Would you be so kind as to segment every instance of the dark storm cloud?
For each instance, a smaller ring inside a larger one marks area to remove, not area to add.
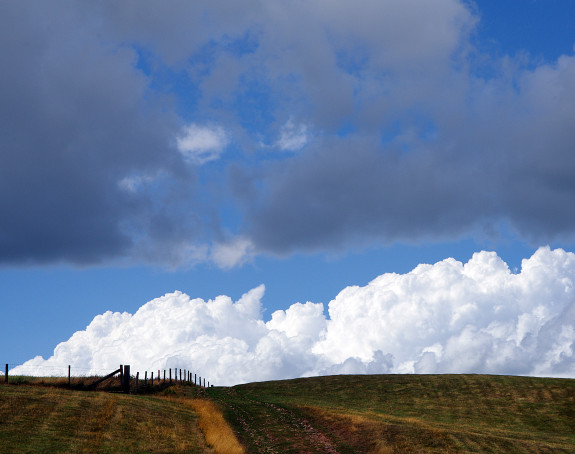
[[[462,157],[414,150],[408,154],[385,149],[372,140],[350,140],[321,143],[319,148],[293,160],[289,165],[282,164],[270,169],[265,181],[265,190],[249,216],[251,231],[259,247],[277,252],[287,252],[298,248],[317,249],[353,244],[364,245],[371,243],[374,239],[385,242],[454,236],[473,229],[490,210],[490,191],[485,189],[479,170],[472,165],[461,167]],[[236,171],[235,180],[240,191],[242,175]]]
[[[575,213],[570,207],[575,203],[575,130],[572,125],[575,114],[575,56],[563,56],[556,64],[540,67],[526,74],[520,81],[520,111],[509,122],[509,132],[512,137],[505,152],[507,165],[505,175],[507,179],[499,194],[510,217],[520,232],[528,238],[541,241],[575,240]]]
[[[337,7],[329,12],[334,32],[322,53],[368,56],[347,66],[340,61],[316,80],[302,70],[303,89],[312,93],[314,114],[308,120],[319,129],[319,137],[301,153],[280,164],[265,164],[259,172],[232,172],[233,187],[246,208],[246,231],[259,250],[283,253],[306,250],[318,250],[397,241],[421,241],[453,239],[463,235],[498,235],[502,223],[535,245],[555,241],[572,242],[575,238],[575,214],[569,207],[575,203],[575,56],[569,55],[547,63],[530,61],[528,56],[495,58],[480,54],[470,43],[475,20],[457,1],[434,4],[434,13],[404,9],[408,6],[390,2],[381,7],[387,15],[393,10],[414,36],[395,45],[402,32],[396,28],[355,27],[351,21],[338,23]],[[355,49],[340,38],[348,34],[363,44]],[[438,31],[431,40],[424,30]],[[318,48],[320,40],[313,40],[310,49]],[[422,21],[430,28],[412,27]],[[363,13],[347,11],[346,17]],[[324,91],[315,84],[334,88]],[[343,135],[336,125],[345,125]],[[355,93],[349,103],[350,89]]]
[[[132,257],[180,263],[189,259],[214,259],[217,251],[227,251],[223,263],[250,251],[281,253],[339,249],[352,245],[445,239],[485,231],[495,235],[502,222],[525,238],[537,242],[574,239],[575,139],[571,120],[575,117],[575,56],[566,56],[547,64],[524,57],[492,57],[473,47],[473,31],[479,21],[477,11],[461,0],[366,0],[359,5],[348,1],[279,2],[175,1],[164,3],[143,0],[138,2],[1,2],[0,13],[0,262],[58,262],[94,263],[113,257]],[[216,148],[206,137],[225,137]],[[182,130],[192,135],[182,142]]]
[[[165,138],[177,124],[146,98],[148,82],[135,68],[136,56],[130,49],[111,45],[100,32],[97,19],[81,11],[80,4],[65,2],[3,2],[0,6],[0,166],[0,262],[38,262],[60,260],[88,263],[126,253],[133,245],[134,230],[145,229],[154,212],[144,213],[150,206],[147,196],[126,189],[125,179],[155,175],[163,170],[179,177],[184,182],[187,178],[183,172],[177,172],[179,155],[169,148]]]
[[[575,133],[572,124],[575,113],[575,57],[562,57],[557,64],[515,70],[512,81],[503,77],[485,81],[463,73],[452,76],[453,85],[436,84],[432,93],[418,97],[426,106],[419,109],[419,118],[427,118],[422,128],[414,116],[397,129],[393,138],[386,141],[386,129],[368,139],[357,139],[358,135],[319,141],[286,164],[266,166],[260,195],[248,210],[247,225],[257,248],[278,253],[398,241],[418,241],[452,239],[465,234],[483,232],[497,236],[500,222],[504,222],[524,238],[536,244],[554,241],[574,241],[575,215],[571,207],[575,202]],[[249,178],[236,170],[237,193],[253,198],[253,192],[247,192]],[[399,96],[390,95],[387,101],[398,106],[397,119],[402,117],[401,109],[410,110],[411,106],[402,104],[400,85]],[[433,83],[432,78],[426,77],[426,83]]]

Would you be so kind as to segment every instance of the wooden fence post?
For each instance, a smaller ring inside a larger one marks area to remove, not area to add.
[[[6,362],[5,367],[5,383],[8,383],[8,370],[9,366]]]
[[[165,384],[166,378],[166,371],[164,368],[163,373],[163,380]]]
[[[172,370],[170,367],[169,372],[169,382],[172,383]]]
[[[120,383],[122,390],[124,386],[123,373],[123,365],[120,365],[119,370],[120,368]]]
[[[145,371],[144,382],[144,386],[147,386],[147,371]]]
[[[136,374],[135,392],[136,393],[138,393],[139,381],[139,370]]]
[[[194,374],[194,385],[197,385],[197,374]]]
[[[158,370],[157,378],[158,384],[160,384],[160,380],[161,378],[160,374],[160,370]]]
[[[153,387],[154,379],[154,373],[152,370],[151,375],[151,384]]]
[[[68,368],[68,387],[72,386],[71,385],[71,365],[69,365]]]
[[[130,365],[125,365],[123,369],[123,377],[124,375],[123,384],[123,391],[126,395],[130,393]]]

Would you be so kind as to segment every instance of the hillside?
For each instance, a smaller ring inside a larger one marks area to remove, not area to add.
[[[226,415],[244,443],[254,452],[369,452],[380,453],[403,452],[525,452],[542,453],[575,452],[575,380],[473,375],[364,375],[360,376],[334,376],[248,384],[229,388],[215,388],[209,391],[226,409]]]
[[[198,416],[191,406],[182,404],[182,400],[160,396],[138,396],[104,392],[92,392],[68,390],[59,388],[22,385],[1,385],[0,390],[0,450],[3,454],[14,453],[111,453],[136,452],[169,453],[173,452],[206,453],[214,452],[207,447],[198,425]]]
[[[211,441],[224,438],[225,422],[209,422],[206,413],[218,414],[216,406],[221,410],[248,453],[356,453],[441,452],[564,453],[575,452],[575,380],[473,375],[364,375],[322,377],[247,384],[233,387],[214,387],[199,395],[194,387],[174,387],[143,395],[124,395],[115,393],[76,391],[47,386],[0,385],[0,444],[2,453],[39,452],[187,452],[191,453],[230,452],[231,448],[213,449],[206,443],[203,430]]]

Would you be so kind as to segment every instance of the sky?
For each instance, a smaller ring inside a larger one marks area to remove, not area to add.
[[[573,0],[489,0],[281,1],[52,1],[1,2],[0,7],[0,320],[0,363],[21,364],[38,356],[36,367],[72,363],[94,369],[114,368],[118,361],[157,368],[177,362],[192,363],[221,383],[340,372],[480,372],[575,376],[573,256],[575,249],[575,37]],[[409,326],[422,327],[401,347],[393,341]],[[144,355],[148,329],[164,340]],[[365,340],[357,344],[341,335],[344,326]],[[475,360],[465,365],[453,360],[463,354]],[[168,319],[180,326],[170,338]],[[156,329],[154,319],[168,321]],[[116,352],[119,338],[127,346]],[[166,313],[180,313],[174,322]]]

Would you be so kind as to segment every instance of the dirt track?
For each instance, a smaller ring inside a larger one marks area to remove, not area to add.
[[[336,454],[340,452],[336,447],[336,443],[320,430],[312,425],[308,419],[291,410],[274,404],[256,401],[231,388],[214,391],[211,397],[223,406],[227,418],[234,426],[243,444],[248,448],[248,452],[283,454],[284,453],[321,453]]]

